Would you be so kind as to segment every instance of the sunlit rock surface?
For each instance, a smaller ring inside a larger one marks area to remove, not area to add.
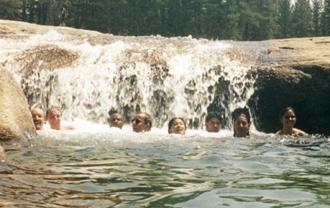
[[[295,109],[297,116],[297,127],[305,130],[306,132],[315,134],[318,133],[330,135],[330,130],[328,127],[330,124],[330,108],[329,104],[330,100],[330,37],[312,37],[310,38],[300,38],[273,40],[266,41],[274,45],[267,50],[269,57],[283,56],[283,53],[288,57],[283,61],[265,66],[257,66],[258,77],[256,83],[256,89],[254,97],[258,97],[256,112],[259,116],[258,123],[259,129],[268,132],[274,132],[281,127],[278,116],[279,110],[290,105]]]
[[[44,34],[48,32],[51,28],[55,28],[52,26],[48,26],[33,24],[24,22],[5,20],[0,20],[0,34]],[[101,34],[101,33],[95,31],[81,30],[68,27],[56,27],[58,32],[63,34],[74,35],[93,36]]]
[[[24,139],[25,141],[32,137],[36,135],[36,131],[31,116],[26,99],[21,88],[14,78],[7,69],[6,69],[0,65],[0,128],[0,140]]]

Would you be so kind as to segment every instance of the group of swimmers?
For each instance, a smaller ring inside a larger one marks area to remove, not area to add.
[[[62,113],[60,109],[56,108],[52,108],[48,109],[45,117],[43,109],[38,108],[31,109],[31,113],[36,130],[42,130],[44,129],[43,125],[48,122],[51,129],[58,130],[73,130],[77,127],[69,125],[65,126],[61,124]],[[289,107],[282,109],[279,115],[280,122],[282,123],[283,128],[274,134],[276,135],[289,135],[295,137],[307,135],[304,131],[294,128],[296,121],[296,116],[293,108]],[[238,109],[233,112],[234,137],[239,137],[250,138],[249,132],[251,124],[250,114],[241,110],[243,109]],[[133,131],[139,133],[150,131],[152,126],[152,117],[148,113],[142,112],[138,112],[131,121]],[[221,130],[222,120],[221,115],[215,112],[211,112],[206,116],[205,123],[206,131],[216,133]],[[187,127],[184,119],[180,117],[173,117],[168,124],[168,134],[185,134]],[[110,127],[113,127],[122,129],[124,124],[124,117],[117,113],[110,116],[109,120],[108,120]],[[4,148],[0,145],[0,162],[6,162],[6,156]]]
[[[31,113],[36,130],[44,130],[43,126],[45,122],[48,122],[51,129],[58,130],[73,130],[77,128],[71,125],[67,126],[61,125],[62,111],[57,108],[52,108],[48,109],[45,117],[43,109],[38,108],[32,108]],[[306,135],[306,133],[301,130],[294,128],[296,121],[296,116],[293,108],[288,107],[281,110],[280,115],[280,121],[284,127],[275,134],[278,135],[290,135],[296,137]],[[233,113],[234,136],[239,137],[250,138],[249,132],[251,124],[250,114],[242,109],[236,109]],[[150,131],[152,126],[152,117],[147,112],[138,112],[131,121],[133,132],[141,133]],[[206,117],[205,122],[206,132],[216,133],[219,132],[222,126],[222,120],[221,115],[215,112],[210,112]],[[181,117],[173,117],[168,124],[168,134],[185,134],[187,129],[185,120]],[[122,115],[116,113],[111,115],[108,120],[110,127],[113,127],[122,129],[124,125],[124,119]]]

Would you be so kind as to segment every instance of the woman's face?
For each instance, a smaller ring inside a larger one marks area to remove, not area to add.
[[[170,130],[169,128],[169,133],[180,134],[185,134],[186,128],[184,122],[180,119],[175,119],[172,124]]]
[[[292,110],[288,110],[282,117],[281,122],[282,123],[284,128],[286,127],[287,128],[293,128],[296,122],[296,118],[295,114]]]
[[[234,124],[235,131],[236,133],[236,137],[246,137],[250,127],[250,122],[249,124],[247,118],[243,116],[239,116],[236,120]]]

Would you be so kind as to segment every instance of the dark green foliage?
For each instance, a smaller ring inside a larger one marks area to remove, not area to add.
[[[324,0],[324,12],[322,14],[322,31],[323,35],[330,35],[330,0]]]
[[[308,0],[297,0],[295,5],[291,5],[289,0],[96,0],[1,0],[0,5],[0,18],[4,19],[19,20],[40,24],[51,25],[62,25],[120,35],[140,36],[149,35],[160,35],[168,37],[179,36],[191,36],[197,38],[243,40],[263,40],[275,38],[282,38],[326,35],[330,35],[330,9],[329,0],[325,0],[323,8],[320,0],[313,0],[313,6],[309,4]]]
[[[278,24],[279,29],[278,34],[277,36],[280,38],[287,38],[291,37],[292,31],[291,32],[292,18],[292,9],[290,4],[290,0],[279,0],[279,4],[277,26]]]
[[[309,4],[309,0],[297,0],[297,1],[294,8],[293,15],[293,20],[292,24],[293,30],[293,35],[296,37],[307,37],[312,35],[312,12],[311,8]]]
[[[313,30],[313,34],[314,36],[318,36],[321,35],[321,12],[322,4],[321,0],[313,0],[313,16],[312,20]]]
[[[0,19],[18,20],[19,20],[19,14],[20,16],[19,10],[20,2],[7,0],[4,0],[0,1]]]

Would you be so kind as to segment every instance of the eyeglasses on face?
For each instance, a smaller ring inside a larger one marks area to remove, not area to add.
[[[297,117],[296,116],[284,116],[285,119],[291,119],[289,118],[293,119]]]
[[[140,122],[144,122],[138,119],[132,119],[131,122],[134,123],[135,122],[137,124],[142,123]]]

